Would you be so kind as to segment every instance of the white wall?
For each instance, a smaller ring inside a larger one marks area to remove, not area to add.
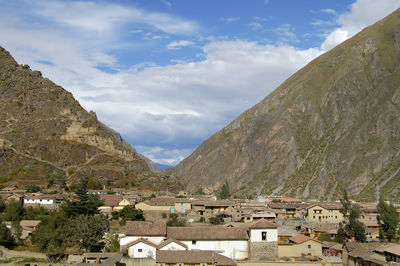
[[[168,244],[160,249],[161,250],[185,250],[185,248],[180,245],[179,245],[176,243],[172,242]]]
[[[54,199],[24,199],[24,204],[54,204]]]
[[[248,240],[196,240],[196,244],[192,244],[192,240],[188,241],[180,241],[187,245],[189,250],[197,249],[202,250],[206,250],[223,251],[222,255],[226,256],[233,259],[243,260],[248,258]]]
[[[278,241],[278,230],[276,229],[251,229],[250,232],[250,241],[253,242],[265,242],[265,240],[262,240],[262,232],[267,232],[266,236],[267,236],[266,242],[273,242]]]
[[[127,236],[125,237],[121,237],[120,240],[120,245],[123,246],[140,238],[142,238],[146,239],[151,242],[157,245],[161,243],[163,241],[164,237],[165,236],[149,236],[151,237],[143,236]]]
[[[156,248],[148,245],[144,243],[140,242],[128,248],[128,255],[132,258],[146,258],[150,257],[154,259],[155,259],[156,253]],[[143,250],[141,251],[143,252],[139,252],[139,249]]]

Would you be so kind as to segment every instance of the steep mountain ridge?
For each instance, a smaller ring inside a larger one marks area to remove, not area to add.
[[[400,118],[400,11],[398,10],[365,30],[314,60],[287,80],[263,100],[245,112],[202,144],[198,149],[174,168],[166,171],[170,174],[181,177],[186,187],[192,191],[201,186],[211,190],[218,190],[227,180],[233,193],[239,196],[247,196],[255,194],[280,194],[296,196],[305,199],[315,198],[322,199],[336,199],[340,190],[345,187],[352,195],[364,200],[374,200],[378,186],[380,192],[394,199],[400,199]]]
[[[6,50],[0,47],[0,184],[14,185],[64,183],[72,184],[84,174],[89,174],[92,178],[92,185],[99,187],[103,185],[116,186],[174,186],[178,185],[177,179],[162,177],[150,171],[148,165],[134,149],[121,138],[120,134],[98,121],[95,112],[88,112],[73,98],[72,94],[42,76],[39,71],[33,71],[26,65],[19,65]]]

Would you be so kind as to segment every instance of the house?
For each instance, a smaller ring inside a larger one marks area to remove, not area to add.
[[[308,237],[302,234],[301,234],[291,237],[287,243],[280,243],[278,246],[278,257],[300,257],[304,255],[309,255],[318,257],[322,257],[322,242]]]
[[[192,209],[203,217],[207,220],[212,217],[218,216],[223,217],[226,222],[235,221],[239,221],[242,219],[242,215],[241,211],[240,206],[236,204],[232,201],[222,200],[215,200],[211,201],[192,201]]]
[[[200,214],[195,211],[191,209],[191,210],[185,212],[184,215],[186,219],[186,220],[188,223],[192,223],[196,221],[201,221],[199,220],[203,217]]]
[[[356,242],[345,242],[343,246],[342,253],[342,259],[343,265],[386,265],[384,264],[376,264],[377,257],[371,255],[374,255],[374,250],[380,246],[381,246],[381,243],[377,242],[362,243]],[[373,259],[376,262],[372,262]],[[382,258],[382,254],[380,258]]]
[[[400,263],[400,245],[395,243],[390,243],[388,244],[383,244],[383,245],[378,247],[374,250],[375,252],[384,256],[386,261],[389,262],[393,262]]]
[[[152,242],[142,238],[137,239],[137,240],[130,242],[126,245],[127,252],[129,257],[134,258],[150,258],[155,259],[156,255],[157,245]]]
[[[289,239],[295,235],[291,232],[281,227],[278,227],[278,241],[279,243],[288,242]]]
[[[158,250],[188,250],[188,246],[181,242],[177,240],[173,239],[168,239],[162,242],[162,243],[158,245]]]
[[[154,211],[170,213],[183,213],[191,209],[191,201],[185,198],[162,197],[157,197],[159,198],[154,198],[149,201],[141,202],[136,204],[135,207],[144,211]]]
[[[157,245],[161,243],[167,235],[166,224],[165,222],[147,221],[127,221],[124,229],[124,233],[120,234],[120,242],[121,250],[126,248],[127,245],[131,242],[133,242],[141,238],[145,239]]]
[[[22,202],[23,200],[23,194],[10,192],[2,192],[1,194],[0,192],[0,196],[4,202],[9,202],[13,200],[18,202]]]
[[[240,260],[248,258],[248,243],[249,238],[246,229],[225,227],[209,226],[205,227],[167,227],[167,237],[175,239],[181,242],[187,246],[189,250],[197,249],[202,250],[210,250],[221,251],[221,254],[230,258]]]
[[[273,260],[278,257],[278,229],[276,224],[266,220],[262,219],[257,222],[250,225],[248,229],[250,241],[249,246],[249,260],[257,260],[266,259]]]
[[[299,203],[287,203],[275,202],[271,202],[269,203],[268,204],[269,208],[276,214],[276,217],[280,219],[285,218],[302,218],[303,216],[303,204]]]
[[[235,261],[220,254],[214,251],[208,250],[178,250],[174,251],[168,250],[158,250],[156,257],[156,262],[158,266],[176,266],[196,265],[205,266],[209,265],[222,266],[236,266],[237,264]]]
[[[340,244],[336,242],[326,241],[322,241],[322,253],[324,257],[334,257],[341,258],[342,256],[342,244]]]
[[[25,195],[23,199],[23,204],[26,208],[27,206],[38,207],[42,207],[48,209],[55,209],[64,201],[64,197],[62,195],[58,194],[50,194],[34,193],[25,194]]]
[[[22,229],[20,238],[22,239],[26,239],[30,237],[33,232],[39,225],[41,221],[39,220],[21,220],[20,223],[21,229]],[[4,221],[6,222],[2,222],[6,225],[7,228],[11,229],[12,225],[12,222],[10,221]]]
[[[104,195],[100,195],[100,200],[103,200],[103,205],[98,208],[102,214],[103,213],[109,215],[113,212],[122,210],[125,206],[132,205],[130,201],[124,198],[120,195],[108,194]]]
[[[307,207],[307,218],[306,218],[308,222],[330,223],[334,223],[336,224],[342,221],[343,221],[343,214],[339,212],[341,208],[341,204],[331,203],[319,203],[317,204],[311,204],[311,205]]]

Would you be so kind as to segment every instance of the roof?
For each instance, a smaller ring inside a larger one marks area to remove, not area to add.
[[[289,231],[281,227],[278,227],[278,236],[292,236],[290,237],[294,236],[293,233],[292,233]]]
[[[385,245],[382,247],[383,252],[389,253],[392,254],[399,256],[400,256],[400,245],[398,244],[397,244],[391,243],[393,244]]]
[[[370,242],[366,243],[354,242],[345,242],[344,245],[345,249],[349,252],[350,252],[357,249],[361,249],[369,251],[372,251],[381,246],[381,243],[379,242]]]
[[[169,263],[174,264],[179,263],[194,264],[198,264],[203,263],[228,266],[232,266],[237,265],[235,261],[229,258],[219,254],[214,251],[196,250],[189,250],[181,251],[177,250],[173,251],[164,251],[158,250],[156,253],[156,263]]]
[[[298,234],[300,235],[297,235],[293,237],[289,238],[289,241],[297,244],[303,243],[309,240],[312,240],[317,241],[308,237],[303,234]],[[319,242],[318,240],[317,242]]]
[[[263,217],[272,218],[276,218],[276,214],[274,213],[259,213],[255,214],[252,214],[252,217],[255,218],[265,218]]]
[[[245,229],[233,227],[206,226],[208,227],[167,227],[167,237],[179,240],[248,240],[248,235]]]
[[[192,205],[199,206],[203,205],[206,207],[223,207],[234,206],[236,202],[224,200],[210,200],[204,201],[194,200],[196,201],[192,201]]]
[[[167,231],[166,230],[166,226],[165,222],[140,221],[127,221],[125,229],[125,233],[126,235],[135,236],[165,236]]]
[[[266,219],[262,219],[258,221],[259,222],[253,223],[250,227],[249,225],[249,229],[256,229],[273,228],[277,228],[277,225],[275,223],[265,220]]]
[[[322,247],[325,248],[331,248],[331,247],[336,245],[338,244],[337,242],[327,241],[322,241]]]
[[[20,223],[21,226],[24,227],[37,227],[41,222],[41,220],[21,220]]]
[[[169,238],[171,239],[168,239],[164,241],[158,245],[158,249],[160,249],[166,246],[171,243],[175,243],[186,249],[188,249],[188,246],[181,242],[177,240],[173,239]]]
[[[342,208],[342,204],[340,203],[324,202],[320,202],[322,203],[314,203],[308,206],[307,209],[307,210],[313,207],[318,206],[319,206],[328,210],[340,210]]]
[[[125,245],[127,248],[132,246],[138,243],[142,243],[146,244],[155,248],[157,248],[157,245],[152,242],[147,240],[148,239],[140,238],[136,240],[128,243]]]
[[[123,197],[120,195],[108,194],[104,194],[106,195],[100,195],[99,198],[104,201],[104,205],[102,206],[112,206],[112,207],[120,205],[119,204],[119,202],[123,200]]]

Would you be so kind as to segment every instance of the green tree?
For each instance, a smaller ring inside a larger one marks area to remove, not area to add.
[[[0,213],[2,213],[6,208],[6,204],[2,198],[0,198]]]
[[[25,187],[28,193],[33,193],[40,192],[41,190],[41,188],[39,186],[35,185],[28,185]]]
[[[399,223],[399,217],[397,213],[396,209],[391,203],[389,204],[385,203],[385,202],[382,197],[380,199],[377,208],[379,213],[378,217],[379,229],[379,237],[381,241],[391,241],[396,238],[398,225]]]
[[[122,220],[120,222],[121,225],[125,225],[126,223],[126,221],[143,221],[145,220],[143,212],[141,209],[137,209],[132,205],[126,205],[119,213],[119,218],[120,216]]]
[[[5,221],[12,221],[21,220],[21,218],[24,214],[25,210],[23,207],[22,203],[19,201],[11,200],[6,206],[5,210],[3,214],[2,220]]]
[[[174,226],[181,227],[186,226],[186,221],[183,219],[179,218],[178,214],[172,213],[169,215],[169,219],[167,223],[167,226]]]
[[[195,195],[204,195],[205,194],[203,189],[204,188],[200,187],[196,190]]]
[[[66,213],[68,217],[80,215],[94,215],[99,213],[98,207],[103,206],[103,201],[100,200],[98,194],[88,194],[88,189],[87,191],[88,185],[89,177],[86,173],[81,179],[79,183],[75,192],[76,196],[74,201],[66,200],[61,206],[62,210]]]
[[[22,233],[22,228],[20,224],[19,220],[13,220],[11,226],[11,233],[14,239],[17,244],[20,242]]]
[[[217,225],[221,224],[225,221],[224,220],[222,217],[218,216],[214,217],[210,217],[209,220],[210,224]]]
[[[343,213],[344,221],[339,223],[338,234],[338,238],[339,242],[343,243],[348,239],[353,239],[353,238],[357,241],[361,242],[365,242],[366,238],[365,233],[365,225],[359,220],[360,216],[360,209],[358,205],[354,205],[350,202],[346,189],[343,192],[343,198],[339,201],[341,201],[342,207],[339,212]]]
[[[63,234],[65,237],[64,246],[69,247],[78,247],[81,251],[95,252],[100,251],[105,243],[101,241],[105,233],[109,228],[109,223],[104,215],[89,216],[91,215],[79,215],[69,219],[63,228]]]
[[[223,183],[223,187],[222,185],[219,195],[219,198],[222,199],[228,199],[230,196],[230,190],[229,185],[227,179],[224,185]]]
[[[7,228],[5,224],[0,223],[0,245],[2,245],[6,247],[13,247],[14,245],[14,240],[9,229]]]
[[[120,246],[118,234],[114,233],[107,233],[105,234],[104,243],[104,247],[102,251],[105,252],[119,252],[120,250]]]

